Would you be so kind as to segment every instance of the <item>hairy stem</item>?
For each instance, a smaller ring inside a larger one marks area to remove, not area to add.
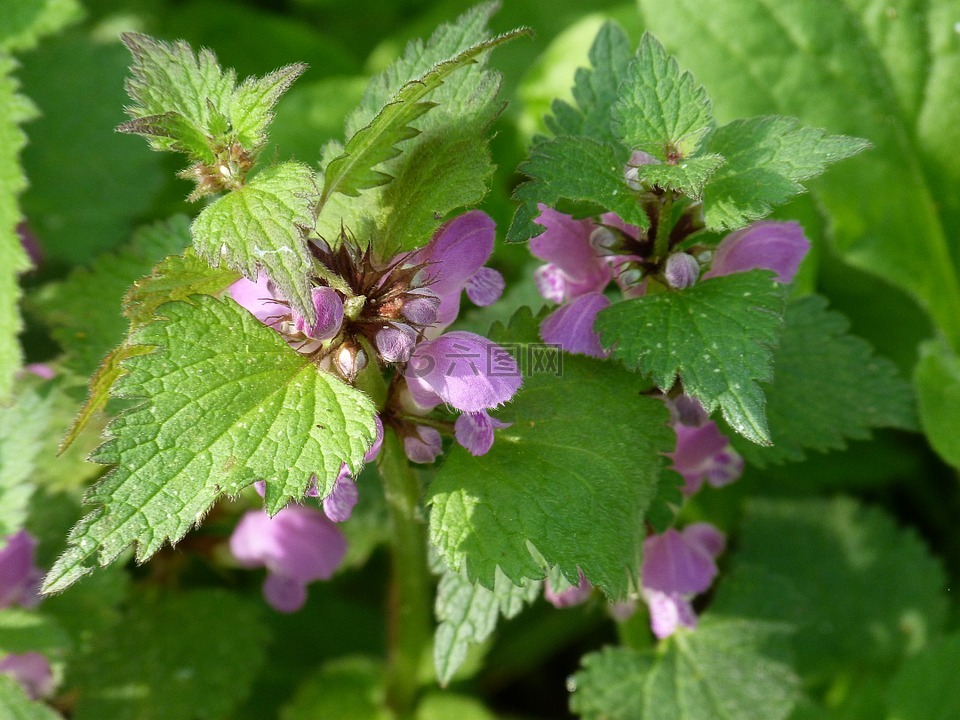
[[[672,228],[672,211],[674,200],[674,195],[668,192],[659,210],[659,216],[654,244],[654,257],[658,262],[664,259],[668,255],[670,244],[670,236]]]
[[[412,717],[418,688],[418,676],[422,658],[431,641],[431,581],[427,561],[425,526],[419,512],[420,483],[416,474],[409,465],[400,439],[392,429],[387,428],[378,462],[379,470],[384,486],[392,530],[392,569],[389,600],[387,697],[390,706],[400,719]]]

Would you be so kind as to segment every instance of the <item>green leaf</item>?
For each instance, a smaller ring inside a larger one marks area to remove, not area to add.
[[[516,315],[508,328],[495,331],[491,337],[527,354],[530,365],[550,366],[549,360],[562,361],[562,373],[527,370],[521,390],[497,416],[512,426],[499,431],[491,451],[479,459],[458,446],[453,448],[428,489],[431,540],[449,567],[466,570],[468,577],[494,590],[498,566],[513,583],[543,578],[547,566],[557,566],[570,583],[578,582],[578,568],[611,598],[622,598],[637,582],[644,529],[643,516],[653,498],[665,463],[659,453],[671,451],[674,440],[662,402],[639,394],[639,379],[613,364],[580,356],[562,355],[538,342],[537,321],[526,309]],[[539,363],[534,355],[546,352],[553,354]]]
[[[0,675],[0,716],[7,720],[62,720],[62,716],[48,706],[41,702],[31,700],[19,684],[12,678],[6,675]]]
[[[576,107],[560,100],[555,101],[551,108],[553,114],[545,118],[546,125],[554,135],[575,135],[587,137],[609,144],[620,146],[620,139],[614,134],[611,124],[611,108],[619,97],[618,88],[626,76],[633,53],[629,38],[619,24],[609,21],[601,27],[589,51],[590,69],[578,68],[572,93]]]
[[[470,580],[464,571],[456,572],[445,569],[438,586],[435,607],[435,612],[438,622],[434,642],[434,664],[440,686],[446,686],[463,662],[470,646],[483,642],[494,632],[499,616],[509,619],[516,616],[528,604],[532,602],[540,595],[541,583],[525,581],[523,585],[515,585],[500,570],[496,571],[494,585],[492,590]]]
[[[392,177],[374,169],[378,165],[399,155],[401,151],[396,144],[414,137],[420,132],[410,124],[435,106],[436,102],[427,99],[428,95],[442,85],[452,73],[474,62],[486,51],[528,32],[524,30],[517,30],[497,37],[479,42],[436,64],[420,76],[410,79],[397,91],[367,125],[356,129],[348,140],[341,154],[327,165],[324,174],[324,185],[318,208],[322,208],[330,196],[335,192],[356,196],[361,190],[382,185],[390,181]]]
[[[29,611],[15,607],[6,607],[0,615],[0,654],[12,653],[41,652],[50,660],[62,655],[72,646],[71,638],[55,619],[34,611]]]
[[[519,169],[532,179],[515,190],[514,197],[523,204],[517,211],[507,235],[508,241],[521,241],[541,233],[546,229],[533,222],[539,213],[538,203],[556,206],[563,201],[575,202],[575,215],[581,217],[608,211],[617,213],[624,221],[642,227],[649,226],[649,220],[638,201],[637,194],[628,187],[624,174],[627,158],[621,157],[619,148],[587,138],[566,135],[542,141],[534,145],[529,159]]]
[[[473,698],[449,692],[433,692],[426,695],[417,707],[415,720],[448,720],[453,717],[459,720],[496,720],[497,716],[479,701]]]
[[[955,682],[956,667],[960,667],[960,635],[955,634],[935,645],[908,659],[898,673],[888,689],[889,720],[950,720],[960,716],[960,689]]]
[[[194,295],[218,295],[239,279],[239,274],[228,269],[214,268],[198,258],[188,247],[182,255],[170,255],[161,261],[148,276],[134,282],[124,297],[124,313],[129,320],[131,331],[143,326],[155,319],[159,307],[168,302],[188,299]]]
[[[21,244],[17,228],[21,215],[18,205],[18,197],[26,185],[26,179],[20,165],[19,155],[26,142],[26,137],[19,125],[35,116],[36,110],[30,101],[18,93],[19,83],[11,75],[17,64],[12,59],[0,53],[0,402],[5,401],[12,388],[14,377],[22,362],[21,351],[17,336],[22,327],[18,304],[21,293],[17,276],[30,267],[30,262]]]
[[[210,164],[216,163],[220,148],[236,143],[249,153],[257,150],[266,140],[266,130],[272,119],[272,108],[283,94],[307,67],[302,64],[288,65],[261,78],[247,78],[238,87],[233,69],[223,71],[213,53],[203,48],[197,55],[185,42],[166,43],[138,33],[122,33],[121,38],[134,57],[132,76],[125,84],[128,93],[136,104],[126,109],[132,120],[120,126],[120,131],[146,135],[153,149],[184,151],[196,160]]]
[[[665,641],[665,647],[643,652],[625,648],[610,648],[584,656],[582,669],[573,677],[574,693],[571,698],[571,709],[587,720],[712,720],[720,718],[743,720],[782,720],[788,717],[797,699],[798,681],[791,667],[787,626],[780,624],[711,617],[706,616],[695,631],[680,630]]]
[[[257,479],[267,480],[266,508],[274,514],[290,499],[300,499],[315,473],[321,497],[329,493],[343,462],[356,471],[375,435],[373,403],[363,394],[315,366],[311,360],[291,350],[277,333],[264,326],[236,303],[195,295],[193,303],[169,303],[162,309],[168,320],[156,322],[138,331],[132,343],[158,346],[155,352],[126,361],[127,372],[113,388],[119,397],[150,399],[112,422],[108,428],[109,439],[91,459],[118,467],[89,492],[86,501],[97,506],[71,531],[68,548],[46,578],[45,592],[58,592],[92,570],[89,561],[95,557],[102,566],[114,560],[130,543],[137,543],[137,559],[144,562],[168,540],[177,542],[223,494],[234,494]]]
[[[4,20],[0,28],[0,52],[15,52],[32,49],[43,36],[55,33],[83,16],[83,8],[77,0],[18,0],[15,2],[6,4],[4,8]]]
[[[831,680],[846,671],[890,672],[902,658],[922,648],[942,631],[946,613],[944,570],[913,531],[902,529],[881,510],[864,508],[848,498],[830,500],[753,500],[747,505],[730,575],[720,586],[710,612],[789,622],[798,628],[793,640],[798,670],[808,682]]]
[[[50,397],[41,395],[34,388],[27,386],[10,405],[0,405],[0,539],[23,528],[26,519],[29,502],[35,485],[30,481],[44,436],[48,432],[52,405]]]
[[[645,32],[636,55],[627,68],[626,80],[618,87],[618,98],[612,109],[613,129],[627,148],[649,153],[661,161],[670,163],[693,156],[697,151],[704,136],[714,125],[710,102],[703,87],[698,85],[689,72],[681,72],[677,62],[651,34]]]
[[[960,422],[960,358],[941,342],[929,341],[920,345],[920,359],[915,369],[914,382],[916,387],[920,420],[924,431],[931,445],[944,460],[955,467],[960,468],[960,437],[957,432]]]
[[[658,387],[666,393],[678,379],[683,383],[684,392],[699,399],[709,413],[720,407],[727,422],[740,434],[757,444],[770,445],[770,438],[764,411],[764,394],[758,382],[771,379],[773,368],[773,351],[779,342],[785,293],[769,271],[754,270],[710,279],[683,290],[647,295],[614,304],[598,315],[596,327],[605,345],[613,348],[613,356],[651,377]]]
[[[225,195],[204,209],[191,225],[195,250],[213,266],[225,265],[241,272],[255,282],[261,266],[293,309],[308,319],[315,317],[308,279],[314,262],[304,239],[304,231],[314,225],[313,206],[317,196],[313,173],[307,166],[295,163],[282,163],[261,172],[242,188]]]
[[[99,256],[89,267],[76,268],[63,282],[45,287],[41,293],[32,299],[32,305],[38,309],[47,323],[52,326],[52,334],[66,353],[65,367],[83,378],[91,375],[103,361],[105,355],[126,337],[129,323],[123,316],[122,301],[127,290],[168,254],[181,252],[190,243],[189,220],[184,216],[176,216],[166,221],[139,228],[129,243],[117,252]]]
[[[827,301],[819,296],[807,296],[788,303],[779,347],[774,352],[774,374],[772,383],[764,383],[763,389],[767,402],[766,408],[773,446],[766,449],[740,442],[736,444],[748,461],[762,467],[769,463],[804,460],[804,448],[825,452],[846,448],[845,439],[868,439],[872,427],[914,428],[916,423],[911,386],[900,375],[895,365],[887,359],[875,356],[873,349],[864,339],[848,334],[849,323],[843,315],[826,309]]]
[[[954,0],[936,0],[919,8],[913,0],[895,0],[884,5],[833,0],[819,4],[683,0],[666,5],[655,0],[640,0],[646,24],[711,91],[715,111],[722,120],[773,113],[798,116],[804,124],[868,138],[875,150],[837,166],[811,186],[829,216],[836,245],[847,261],[882,278],[914,296],[944,332],[954,350],[960,349],[960,245],[949,241],[960,225],[960,159],[944,149],[960,143],[960,125],[953,122],[960,100],[960,49],[954,29],[956,10]]]
[[[655,186],[685,194],[693,198],[699,198],[708,179],[724,164],[724,157],[717,154],[709,154],[681,160],[678,164],[645,164],[637,167],[638,179],[648,185]]]
[[[394,716],[387,708],[383,665],[363,656],[349,656],[325,663],[301,685],[291,701],[280,710],[280,720],[326,720],[330,718],[349,718],[353,720],[393,720]]]
[[[186,299],[195,294],[216,295],[223,291],[239,278],[239,274],[227,269],[215,269],[196,257],[188,247],[182,256],[170,255],[160,262],[149,276],[136,281],[128,288],[124,301],[124,314],[129,320],[128,334],[156,319],[156,310],[167,302]],[[108,404],[110,391],[116,381],[126,373],[123,364],[125,360],[147,353],[149,349],[141,345],[132,345],[125,339],[105,357],[90,380],[87,400],[79,412],[61,446],[61,452],[66,450],[94,417]],[[184,217],[181,232],[188,235]],[[80,295],[82,304],[87,298],[96,296]],[[162,231],[162,226],[157,226],[155,230]]]
[[[766,116],[735,121],[716,129],[706,140],[706,149],[722,155],[727,163],[709,179],[704,194],[704,214],[708,228],[716,230],[734,230],[769,214],[775,206],[783,203],[805,189],[800,183],[823,173],[828,165],[861,152],[870,145],[865,140],[839,135],[828,135],[824,130],[802,127],[794,117]]]
[[[249,691],[262,663],[265,635],[256,605],[224,591],[202,590],[172,595],[141,594],[132,604],[121,621],[110,631],[96,635],[93,646],[76,668],[79,684],[82,688],[72,716],[76,720],[146,720],[151,717],[169,720],[216,720],[230,716]]]

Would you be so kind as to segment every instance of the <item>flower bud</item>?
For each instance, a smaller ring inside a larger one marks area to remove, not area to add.
[[[367,365],[367,356],[361,347],[349,341],[344,343],[336,353],[334,361],[338,371],[347,381],[352,383],[356,377]]]
[[[669,286],[675,289],[682,289],[690,287],[698,281],[700,267],[698,261],[692,255],[682,252],[671,254],[667,259],[664,271],[664,276]]]
[[[595,228],[591,233],[589,239],[591,246],[600,254],[609,254],[616,251],[620,244],[620,239],[616,233],[610,229],[602,225]]]
[[[295,330],[313,339],[321,341],[331,339],[339,333],[344,317],[344,305],[338,293],[330,287],[321,286],[312,288],[311,293],[313,304],[316,314],[316,319],[314,323],[308,324],[307,319],[294,312]]]
[[[396,323],[389,325],[385,325],[376,333],[375,342],[379,355],[385,363],[407,362],[416,343],[416,332],[408,325],[401,323]]]
[[[414,324],[426,327],[432,325],[437,321],[440,298],[433,292],[424,288],[412,290],[405,295],[405,300],[401,310],[403,317]]]

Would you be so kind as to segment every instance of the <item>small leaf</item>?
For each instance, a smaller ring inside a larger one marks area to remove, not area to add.
[[[544,578],[546,565],[557,567],[570,583],[578,583],[578,569],[612,598],[623,598],[638,582],[642,541],[646,533],[643,516],[655,494],[666,461],[660,453],[669,452],[675,441],[663,402],[641,395],[640,379],[615,365],[591,358],[560,354],[556,347],[544,347],[537,337],[537,323],[528,310],[521,310],[508,327],[491,333],[495,341],[505,342],[523,354],[538,371],[526,373],[522,388],[497,416],[512,426],[498,431],[492,450],[478,459],[459,446],[453,448],[428,489],[431,540],[449,567],[466,570],[468,577],[493,590],[498,568],[514,583]]]
[[[631,150],[647,152],[662,161],[671,163],[681,158],[689,158],[696,153],[704,136],[714,125],[710,103],[704,88],[698,85],[688,71],[681,73],[676,60],[668,55],[662,45],[650,33],[644,33],[635,58],[628,67],[626,80],[618,87],[619,98],[612,108],[613,128],[625,146]]]
[[[349,656],[338,658],[324,663],[301,683],[294,696],[281,710],[279,720],[324,720],[328,718],[341,718],[353,720],[394,720],[395,715],[387,708],[385,686],[385,670],[381,664],[365,656]]]
[[[720,407],[727,422],[739,433],[754,443],[768,446],[771,442],[764,412],[764,394],[758,382],[771,379],[773,370],[773,351],[779,342],[784,300],[783,288],[772,280],[772,272],[764,270],[753,270],[710,279],[683,290],[647,295],[614,304],[598,315],[596,327],[605,345],[612,348],[613,356],[651,377],[661,390],[668,391],[678,379],[683,383],[684,392],[700,400],[709,413]]]
[[[196,54],[183,40],[170,44],[139,33],[122,33],[121,38],[134,57],[133,76],[126,81],[127,92],[136,104],[126,109],[133,120],[120,126],[120,131],[146,135],[152,147],[159,150],[179,150],[187,153],[195,160],[213,164],[220,148],[236,143],[249,153],[255,152],[266,140],[266,129],[273,118],[272,109],[282,95],[307,67],[302,64],[288,65],[262,78],[248,78],[237,87],[235,73],[231,68],[225,71],[220,67],[214,54],[205,48]]]
[[[804,127],[794,117],[766,116],[735,121],[716,129],[705,142],[706,150],[722,155],[727,163],[711,177],[704,192],[704,210],[707,227],[716,230],[734,230],[769,214],[774,206],[781,204],[805,189],[800,183],[824,172],[828,165],[856,154],[868,147],[869,143],[861,139],[839,135],[828,135],[824,130]]]
[[[716,154],[707,154],[681,160],[676,164],[647,164],[637,167],[638,180],[650,185],[685,194],[693,198],[699,198],[708,179],[723,165],[725,161],[723,156]]]
[[[637,194],[627,185],[625,174],[627,158],[619,156],[619,148],[587,138],[572,136],[563,136],[538,142],[532,149],[530,159],[520,166],[520,170],[531,177],[531,181],[519,186],[513,196],[523,204],[517,211],[507,235],[508,241],[521,241],[544,232],[545,228],[532,221],[539,214],[538,203],[556,207],[563,201],[573,202],[579,211],[573,214],[582,217],[608,211],[617,213],[625,222],[643,227],[649,226],[649,220],[638,201]]]
[[[243,187],[220,198],[203,210],[190,227],[197,254],[215,267],[223,264],[242,273],[255,282],[261,266],[294,309],[307,319],[316,317],[307,280],[314,263],[303,236],[305,229],[313,226],[313,205],[317,196],[313,173],[308,167],[295,163],[283,163],[261,172]]]
[[[915,369],[914,380],[917,391],[921,424],[932,446],[942,458],[956,468],[960,468],[960,436],[957,431],[960,426],[960,358],[942,343],[931,341],[920,345],[920,359]]]
[[[819,296],[808,296],[788,303],[784,317],[784,329],[773,359],[774,371],[773,382],[763,384],[767,413],[773,446],[766,448],[739,442],[737,447],[751,464],[760,465],[803,460],[805,447],[825,452],[846,447],[845,439],[868,439],[870,427],[895,427],[911,429],[916,423],[910,384],[900,377],[896,366],[887,359],[875,356],[873,349],[865,340],[848,334],[849,324],[841,314],[826,309],[826,300]]]
[[[499,616],[509,619],[516,616],[528,604],[532,602],[539,596],[541,586],[540,582],[526,581],[519,586],[510,581],[501,571],[497,570],[492,590],[470,580],[464,571],[456,572],[445,569],[438,586],[435,607],[435,611],[438,622],[434,643],[434,663],[440,685],[446,686],[463,662],[470,646],[483,642],[494,632]]]
[[[575,135],[587,137],[609,144],[620,146],[620,140],[614,133],[611,127],[610,109],[619,97],[618,90],[627,73],[627,68],[633,56],[630,40],[622,28],[616,22],[608,21],[600,29],[589,51],[591,69],[581,68],[576,71],[573,89],[574,107],[563,101],[557,100],[552,105],[552,115],[545,118],[546,125],[554,135]]]
[[[528,32],[521,29],[476,44],[447,60],[438,63],[421,76],[404,84],[369,124],[357,130],[348,140],[341,154],[327,165],[324,174],[324,185],[318,208],[322,208],[330,196],[335,192],[355,196],[363,189],[385,184],[393,178],[373,169],[376,165],[396,157],[400,152],[396,145],[417,135],[419,131],[409,124],[435,106],[425,97],[437,88],[454,72],[476,61],[479,56],[493,48]]]
[[[587,720],[716,720],[721,717],[742,720],[783,720],[790,715],[798,696],[799,683],[791,667],[787,625],[706,616],[695,631],[680,630],[665,641],[665,647],[643,652],[627,648],[610,648],[584,656],[582,669],[573,677],[574,693],[571,698],[571,709]]]
[[[315,473],[322,497],[329,493],[343,463],[356,471],[375,435],[373,403],[362,393],[322,370],[287,346],[281,337],[232,301],[220,301],[208,296],[194,296],[193,303],[169,303],[162,309],[168,319],[148,325],[133,336],[132,343],[158,346],[155,352],[126,361],[127,372],[113,388],[117,396],[150,400],[114,420],[107,429],[110,438],[92,457],[96,462],[115,464],[116,468],[89,492],[86,501],[97,506],[70,533],[68,549],[47,576],[45,592],[58,592],[92,570],[89,562],[93,557],[103,566],[112,561],[131,543],[137,543],[137,559],[144,562],[167,541],[175,542],[197,523],[219,496],[235,493],[259,478],[267,481],[266,509],[275,514],[290,499],[300,499]]]

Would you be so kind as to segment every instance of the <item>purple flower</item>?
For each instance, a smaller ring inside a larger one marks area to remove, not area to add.
[[[271,327],[277,328],[282,317],[289,313],[289,309],[282,301],[275,289],[273,282],[269,280],[266,274],[261,270],[258,274],[257,281],[253,282],[245,278],[239,279],[228,288],[231,298],[251,313],[262,323]]]
[[[494,439],[494,429],[509,427],[512,424],[502,422],[492,417],[484,411],[474,413],[463,413],[457,418],[454,428],[457,442],[475,456],[480,456],[486,454],[492,446]]]
[[[24,690],[32,699],[37,700],[52,694],[54,687],[53,676],[50,665],[45,656],[37,652],[27,652],[22,654],[10,654],[0,659],[0,673],[11,677],[22,686]]]
[[[546,581],[544,587],[544,596],[546,600],[556,608],[563,608],[575,606],[584,603],[590,597],[592,590],[592,586],[581,571],[579,571],[579,580],[577,585],[568,587],[559,591],[555,591],[552,586],[549,577]]]
[[[450,324],[458,316],[461,293],[466,289],[470,300],[480,305],[490,305],[498,299],[504,287],[503,279],[497,271],[483,267],[493,252],[495,236],[495,222],[482,211],[471,211],[454,218],[439,229],[429,244],[411,256],[409,262],[416,264],[425,264],[420,285],[427,288],[439,298],[435,327],[440,330]]]
[[[335,522],[343,522],[349,519],[358,500],[358,489],[350,472],[344,463],[341,468],[330,494],[322,502],[324,512],[329,519]]]
[[[231,536],[229,544],[231,552],[240,565],[250,568],[266,566],[267,575],[263,588],[264,598],[278,612],[291,613],[300,609],[306,601],[306,587],[309,583],[330,578],[344,558],[347,546],[345,538],[333,522],[318,510],[292,504],[270,518],[264,511],[250,511],[244,514]]]
[[[424,464],[432,463],[442,452],[442,438],[436,429],[426,426],[416,426],[412,434],[405,435],[403,439],[405,453],[412,462]]]
[[[791,282],[810,247],[810,243],[797,222],[783,222],[766,220],[753,223],[726,236],[715,250],[711,267],[703,276],[704,280],[711,278],[754,269],[768,269],[776,272],[778,282],[783,283]]]
[[[546,317],[540,325],[540,335],[545,343],[560,345],[565,352],[577,353],[599,358],[607,357],[610,353],[602,347],[599,335],[594,329],[594,323],[599,312],[612,304],[600,291],[583,295],[564,305]]]
[[[382,421],[379,415],[375,416],[376,435],[373,443],[364,456],[364,462],[367,463],[373,462],[378,456],[381,448],[384,436],[384,429]]]
[[[522,379],[517,363],[508,352],[492,341],[469,332],[456,331],[443,334],[435,340],[423,341],[417,345],[405,370],[405,378],[411,394],[417,404],[428,409],[444,402],[460,411],[472,413],[494,408],[511,399],[521,385]]]
[[[578,220],[540,204],[540,215],[534,221],[547,229],[529,241],[529,248],[534,255],[548,263],[537,271],[535,278],[540,292],[546,299],[562,303],[589,293],[602,292],[612,278],[612,272],[607,258],[599,254],[589,239],[596,226],[592,219]]]
[[[320,341],[332,339],[339,333],[344,317],[344,309],[343,302],[338,293],[330,287],[312,287],[311,294],[316,314],[316,321],[312,324],[308,324],[307,320],[294,311],[293,320],[296,331],[312,339]]]
[[[700,267],[698,261],[692,256],[687,253],[672,253],[667,259],[664,270],[664,276],[669,286],[675,289],[682,289],[690,287],[696,283],[699,276]]]
[[[667,401],[673,420],[673,426],[677,436],[676,450],[668,455],[673,461],[673,469],[683,476],[685,482],[684,493],[689,496],[699,491],[705,481],[715,487],[721,487],[738,479],[743,472],[744,460],[733,448],[728,439],[709,418],[698,401],[685,395]]]
[[[417,339],[417,333],[412,327],[404,323],[395,323],[384,326],[376,333],[375,342],[379,355],[384,361],[389,363],[406,362],[409,358]]]
[[[35,607],[40,601],[39,591],[44,572],[35,565],[36,540],[25,530],[20,531],[7,537],[5,546],[0,551],[0,609],[16,605],[27,608]]]
[[[649,607],[653,632],[659,639],[668,638],[680,625],[691,629],[696,628],[696,617],[690,601],[693,596],[708,589],[718,571],[714,559],[725,547],[725,536],[715,527],[707,523],[694,523],[680,532],[671,528],[662,534],[648,537],[644,542],[644,559],[642,569],[642,594]]]

